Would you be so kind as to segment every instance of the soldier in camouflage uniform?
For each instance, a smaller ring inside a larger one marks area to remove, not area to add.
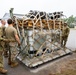
[[[10,40],[9,45],[8,43],[9,47],[9,53],[8,58],[9,56],[8,60],[8,64],[12,67],[14,67],[18,65],[18,62],[16,60],[16,56],[18,52],[17,51],[17,42],[19,46],[20,44],[20,40],[17,34],[17,30],[13,27],[13,23],[11,19],[9,19],[7,20],[8,26],[5,30],[6,35],[6,39]]]
[[[62,29],[62,33],[61,42],[61,46],[64,47],[66,46],[66,44],[68,37],[70,30],[70,29],[67,24],[68,23],[64,23],[64,28]]]
[[[0,73],[7,73],[7,70],[4,69],[4,67],[3,63],[4,65],[3,60],[3,43],[2,45],[3,41],[2,34],[3,36],[2,28],[0,26]]]
[[[3,32],[2,37],[5,38],[5,30],[6,26],[5,28],[6,21],[2,19],[1,22],[2,26],[1,24],[2,32]],[[6,42],[3,42],[4,46],[3,48],[4,50],[4,56],[7,57],[8,57],[8,53],[7,44]]]

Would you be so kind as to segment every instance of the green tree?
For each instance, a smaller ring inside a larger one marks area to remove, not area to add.
[[[72,14],[71,16],[63,20],[66,22],[67,22],[69,27],[72,28],[74,27],[74,24],[72,24],[76,22],[76,16],[75,18]]]

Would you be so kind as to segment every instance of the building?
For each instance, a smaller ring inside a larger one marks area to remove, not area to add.
[[[4,19],[6,22],[7,20],[7,19],[11,18],[10,15],[10,13],[5,13],[3,17],[1,18]],[[19,18],[23,18],[24,15],[22,14],[12,14],[15,16]],[[7,27],[7,25],[8,27],[7,22],[5,26]],[[1,25],[1,24],[0,23],[0,25]]]

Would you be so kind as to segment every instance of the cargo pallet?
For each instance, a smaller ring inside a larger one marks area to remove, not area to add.
[[[60,50],[49,53],[47,53],[43,56],[38,56],[31,58],[30,58],[27,56],[24,60],[23,57],[19,56],[17,57],[18,59],[19,60],[28,67],[31,68],[37,67],[43,64],[48,62],[52,62],[52,61],[67,55],[72,53],[70,49],[66,48],[65,51],[63,48]]]

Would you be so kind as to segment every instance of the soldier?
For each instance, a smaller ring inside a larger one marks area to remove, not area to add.
[[[20,40],[17,34],[17,30],[13,27],[13,21],[10,19],[9,19],[7,20],[8,26],[5,30],[6,35],[6,39],[10,40],[9,45],[8,43],[9,47],[9,51],[8,60],[8,64],[12,67],[14,67],[18,65],[18,62],[16,60],[16,56],[18,52],[17,51],[17,42],[19,46],[20,44]]]
[[[5,30],[6,26],[5,28],[6,21],[5,20],[1,20],[1,24],[3,25],[1,25],[3,34],[2,35],[3,38],[5,38]],[[8,57],[8,51],[6,47],[7,47],[7,43],[5,42],[3,42],[4,46],[3,48],[4,50],[4,56],[7,57]]]
[[[3,63],[4,65],[3,60],[3,44],[2,46],[3,40],[2,41],[3,37],[2,39],[3,32],[2,31],[2,27],[0,27],[0,73],[7,73],[7,70],[4,69],[4,67]]]
[[[62,33],[61,42],[61,46],[64,47],[66,46],[66,44],[68,37],[70,30],[70,29],[67,24],[68,23],[64,23],[64,28],[62,29]]]

